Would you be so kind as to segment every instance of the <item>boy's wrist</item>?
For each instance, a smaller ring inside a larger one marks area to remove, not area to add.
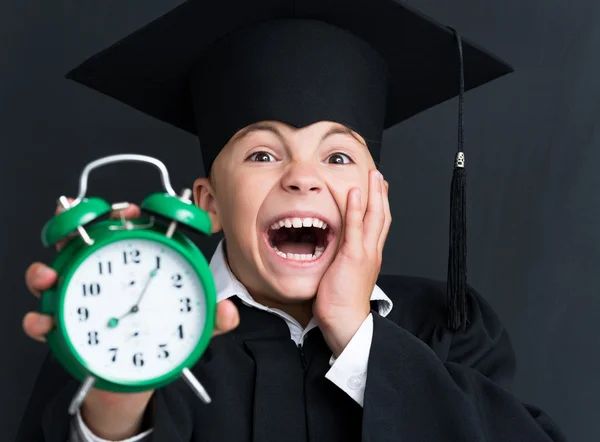
[[[143,414],[139,417],[130,419],[122,416],[112,416],[104,414],[98,414],[92,413],[82,408],[81,412],[82,420],[93,435],[104,440],[113,441],[125,440],[133,437],[143,432]]]
[[[140,394],[134,394],[130,400],[120,401],[111,404],[93,400],[92,404],[85,401],[81,408],[81,417],[87,428],[96,436],[102,439],[109,440],[121,440],[128,439],[137,435],[150,428],[153,420],[153,394],[151,392]]]
[[[350,342],[367,318],[370,313],[370,311],[365,314],[360,314],[349,316],[341,317],[334,321],[321,322],[320,327],[325,340],[334,357],[338,358]]]

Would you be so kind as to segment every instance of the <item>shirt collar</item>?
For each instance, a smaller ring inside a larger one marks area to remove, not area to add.
[[[213,277],[217,294],[217,302],[220,302],[233,296],[237,296],[246,303],[261,309],[268,310],[268,308],[256,302],[252,297],[246,288],[233,274],[227,262],[224,249],[224,238],[219,243],[210,261],[210,267]],[[385,294],[381,288],[376,285],[375,286],[370,299],[376,302],[379,314],[385,318],[393,308],[393,303],[389,297]]]

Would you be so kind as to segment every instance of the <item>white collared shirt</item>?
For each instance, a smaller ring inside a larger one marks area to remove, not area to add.
[[[330,368],[325,377],[336,385],[362,406],[366,382],[368,361],[373,333],[373,320],[370,313],[349,343],[336,360],[333,356],[330,360]],[[210,262],[210,268],[214,279],[217,295],[217,302],[236,296],[245,304],[252,307],[267,311],[284,319],[290,330],[290,337],[297,345],[301,346],[307,333],[317,326],[314,317],[304,329],[299,322],[288,314],[278,309],[270,308],[256,302],[245,287],[233,274],[227,262],[224,247],[224,240],[221,240]],[[378,313],[385,317],[393,309],[393,303],[376,284],[370,299],[377,302]],[[108,442],[92,434],[90,430],[86,427],[78,411],[76,420],[79,434],[84,437],[80,442]],[[136,442],[152,432],[152,428],[142,433],[122,442]]]

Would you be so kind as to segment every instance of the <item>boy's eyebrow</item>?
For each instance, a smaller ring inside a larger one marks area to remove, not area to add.
[[[338,134],[347,135],[352,137],[362,145],[366,147],[365,143],[354,134],[352,130],[345,126],[340,126],[336,127],[333,127],[322,136],[321,141],[325,140],[328,137],[332,135]]]
[[[267,123],[255,123],[248,126],[241,131],[237,135],[234,139],[240,139],[244,137],[253,132],[260,131],[267,131],[271,132],[277,136],[281,139],[284,139],[277,127],[271,124]]]

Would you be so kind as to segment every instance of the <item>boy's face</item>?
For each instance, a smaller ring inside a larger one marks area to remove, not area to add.
[[[368,173],[375,165],[363,139],[340,124],[322,121],[300,129],[278,122],[260,122],[239,131],[221,151],[213,164],[212,183],[205,178],[198,179],[194,186],[195,202],[210,214],[213,222],[213,232],[223,230],[226,241],[228,262],[234,274],[248,289],[255,299],[272,306],[301,302],[314,298],[323,275],[334,259],[340,245],[349,189],[359,186],[362,195],[368,195]],[[300,221],[303,228],[289,228]],[[362,197],[363,213],[367,202]],[[329,226],[323,230],[322,222]]]

